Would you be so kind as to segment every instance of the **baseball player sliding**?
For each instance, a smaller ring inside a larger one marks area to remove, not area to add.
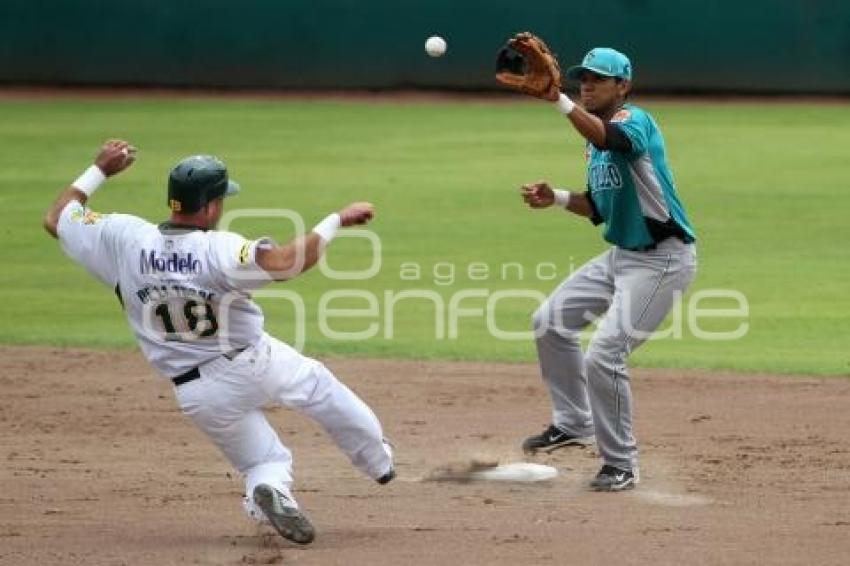
[[[251,241],[233,233],[214,230],[224,209],[224,197],[238,192],[239,186],[229,179],[224,163],[211,156],[193,156],[180,161],[170,173],[167,190],[171,219],[157,226],[135,216],[120,214],[99,215],[85,206],[90,197],[106,179],[128,168],[135,161],[136,149],[125,141],[108,141],[100,150],[93,165],[60,194],[45,216],[45,229],[58,240],[66,254],[115,291],[144,356],[159,373],[172,381],[180,408],[216,445],[246,479],[246,510],[257,520],[267,519],[284,538],[303,544],[313,541],[314,529],[292,495],[292,457],[260,409],[271,403],[297,408],[318,421],[357,468],[383,485],[394,478],[392,451],[384,439],[381,425],[370,408],[319,362],[306,357],[264,331],[262,310],[251,299],[250,292],[272,282],[294,278],[314,265],[339,228],[369,222],[375,213],[370,203],[353,203],[322,220],[311,232],[281,246],[266,238]]]
[[[696,274],[695,237],[667,166],[664,140],[656,122],[646,111],[626,102],[632,88],[632,68],[628,57],[608,47],[589,50],[581,65],[568,69],[567,77],[580,80],[581,106],[560,92],[561,76],[557,61],[541,39],[525,32],[512,38],[499,54],[497,79],[507,86],[552,102],[586,140],[587,191],[582,193],[554,189],[544,180],[521,187],[522,198],[532,208],[556,207],[590,219],[595,224],[605,224],[603,236],[613,247],[590,261],[563,282],[533,316],[540,367],[553,404],[552,423],[542,434],[528,438],[522,445],[526,452],[589,444],[595,438],[604,462],[591,485],[592,490],[617,491],[633,488],[638,481],[637,446],[632,431],[632,403],[626,358],[662,323],[677,296],[687,288]],[[578,335],[595,317],[601,320],[585,354]]]

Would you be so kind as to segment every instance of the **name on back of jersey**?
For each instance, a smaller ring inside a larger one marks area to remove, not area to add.
[[[143,274],[166,273],[171,273],[189,275],[200,275],[203,271],[203,265],[199,258],[194,257],[192,252],[187,253],[171,252],[166,252],[142,249],[140,255],[140,272]]]
[[[165,301],[173,299],[199,299],[205,302],[214,300],[216,293],[208,290],[194,288],[178,284],[169,284],[165,285],[151,285],[137,290],[135,294],[139,301],[143,304],[154,302]]]

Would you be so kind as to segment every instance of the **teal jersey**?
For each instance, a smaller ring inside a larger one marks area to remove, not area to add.
[[[588,142],[587,151],[588,191],[594,210],[593,223],[605,223],[604,238],[610,243],[626,249],[646,249],[669,236],[676,236],[688,243],[695,241],[695,234],[676,191],[672,174],[667,164],[664,139],[654,119],[646,111],[627,103],[611,120],[631,141],[631,151],[627,153],[613,150],[600,150]]]

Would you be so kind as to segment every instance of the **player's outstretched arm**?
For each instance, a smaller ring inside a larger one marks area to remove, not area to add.
[[[350,204],[338,212],[330,215],[321,222],[309,233],[299,237],[284,246],[277,246],[257,249],[256,262],[264,270],[276,281],[283,281],[291,279],[310,269],[317,263],[327,245],[332,239],[339,228],[368,223],[374,216],[374,206],[367,202],[359,202]]]
[[[607,136],[605,122],[598,117],[588,112],[580,106],[575,105],[573,109],[566,115],[576,130],[586,139],[596,146],[602,148],[606,146]],[[562,98],[567,95],[561,94]]]
[[[520,192],[524,202],[534,209],[547,208],[554,205],[569,211],[577,215],[589,218],[593,216],[593,209],[586,195],[569,191],[554,189],[545,181],[539,181],[534,183],[526,184],[521,187]]]
[[[92,165],[76,180],[62,191],[46,212],[43,223],[45,229],[52,237],[57,238],[57,227],[61,213],[70,201],[75,200],[84,204],[105,179],[118,173],[129,167],[136,159],[136,148],[124,140],[108,140],[100,149]]]
[[[589,112],[582,107],[574,103],[567,95],[561,93],[556,104],[560,112],[565,115],[579,134],[598,148],[624,152],[630,152],[632,148],[632,143],[622,130],[609,121],[610,117],[603,119]]]

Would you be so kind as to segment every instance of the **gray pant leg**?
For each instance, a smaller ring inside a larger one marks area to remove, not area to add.
[[[681,295],[693,279],[696,271],[696,261],[693,247],[676,242],[663,245],[653,252],[631,252],[619,249],[613,251],[615,291],[612,306],[603,318],[592,340],[585,358],[590,400],[597,444],[605,463],[623,469],[632,469],[637,464],[637,446],[632,431],[632,401],[626,361],[630,353],[646,340],[665,318],[677,297]]]
[[[614,291],[611,249],[589,262],[563,282],[559,286],[534,314],[534,327],[541,373],[550,395],[553,406],[552,422],[567,434],[579,436],[593,435],[590,404],[588,398],[584,356],[580,341],[580,332],[609,307]]]

